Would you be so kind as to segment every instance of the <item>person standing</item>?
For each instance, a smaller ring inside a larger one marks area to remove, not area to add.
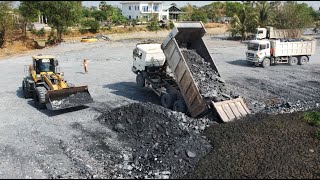
[[[88,63],[87,59],[84,59],[83,61],[83,65],[85,73],[88,73]]]

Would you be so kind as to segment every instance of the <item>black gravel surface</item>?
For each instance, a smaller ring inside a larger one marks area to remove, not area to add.
[[[303,112],[298,112],[291,114],[282,114],[274,115],[258,114],[250,116],[247,119],[211,127],[205,130],[205,134],[212,142],[214,149],[204,158],[199,163],[194,173],[186,177],[188,178],[260,178],[279,178],[283,179],[290,178],[297,178],[301,179],[308,178],[320,178],[320,141],[315,138],[316,128],[306,123],[303,119]]]
[[[224,80],[220,77],[219,77],[218,73],[211,68],[210,63],[206,62],[195,50],[186,49],[182,49],[182,53],[186,61],[196,83],[201,95],[206,99],[210,99],[216,102],[220,101],[229,100],[238,97],[238,96],[228,89],[226,85]]]

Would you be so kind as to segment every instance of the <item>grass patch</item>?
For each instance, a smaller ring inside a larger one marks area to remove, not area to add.
[[[318,127],[320,127],[320,112],[314,111],[310,111],[312,112],[305,112],[304,115],[304,119],[309,123]]]
[[[315,134],[315,137],[320,140],[320,112],[314,111],[310,111],[312,112],[305,112],[304,115],[304,120],[305,120],[310,124],[314,125],[314,126],[318,127],[318,128]]]

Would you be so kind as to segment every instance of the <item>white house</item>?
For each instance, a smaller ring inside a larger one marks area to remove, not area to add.
[[[156,15],[159,21],[162,20],[168,20],[169,18],[169,13],[168,9],[164,9],[163,2],[161,1],[123,1],[119,3],[122,5],[121,11],[122,9],[122,15],[128,18],[129,19],[142,19],[149,20],[155,15]]]

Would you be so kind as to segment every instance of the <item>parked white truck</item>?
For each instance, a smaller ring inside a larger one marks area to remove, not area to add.
[[[259,33],[259,29],[264,29],[262,28],[258,28],[257,38],[256,40],[252,40],[248,43],[246,52],[246,59],[249,64],[253,64],[257,66],[261,65],[262,67],[266,68],[272,65],[284,63],[288,63],[290,65],[303,65],[309,62],[309,57],[315,53],[316,44],[316,40],[308,40],[295,37],[302,37],[297,33],[288,33],[291,31],[281,30],[277,31],[273,30],[265,31]],[[259,39],[261,38],[269,38],[267,39]]]

